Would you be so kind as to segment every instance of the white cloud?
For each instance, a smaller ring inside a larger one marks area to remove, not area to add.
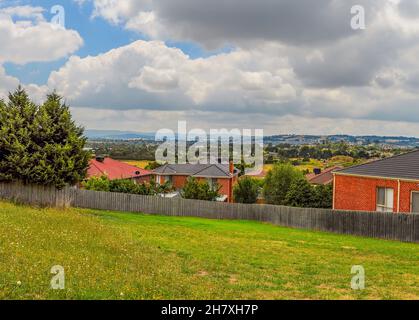
[[[0,99],[6,99],[8,92],[16,88],[19,84],[19,80],[13,77],[7,75],[3,67],[0,64]]]
[[[258,108],[271,107],[294,100],[297,94],[293,86],[293,74],[286,60],[274,56],[270,59],[261,60],[260,56],[264,54],[258,50],[251,52],[239,50],[229,54],[221,54],[213,57],[193,60],[178,49],[168,47],[161,41],[137,41],[127,46],[112,50],[100,56],[83,58],[72,57],[64,67],[51,74],[48,84],[50,88],[56,88],[75,105],[124,109],[215,109],[251,107]]]
[[[370,85],[361,87],[353,86],[330,88],[307,87],[298,77],[289,59],[281,54],[285,46],[272,43],[253,49],[237,49],[230,53],[224,53],[206,58],[192,59],[178,49],[169,47],[158,41],[138,41],[126,46],[112,50],[99,56],[83,58],[73,57],[59,70],[51,74],[48,83],[49,89],[57,89],[75,107],[114,110],[114,112],[154,112],[169,111],[177,115],[187,114],[189,118],[199,112],[209,114],[207,122],[216,123],[222,118],[234,119],[234,124],[243,118],[250,124],[256,124],[257,119],[265,122],[271,119],[284,119],[289,116],[305,119],[330,119],[329,127],[335,119],[341,123],[344,118],[353,119],[344,123],[376,121],[414,122],[419,120],[419,116],[412,116],[409,112],[415,102],[419,101],[419,93],[406,90],[403,85],[408,77],[402,69],[388,67],[377,73]],[[312,126],[320,126],[325,120],[312,122]],[[228,114],[235,114],[234,118]]]
[[[79,49],[84,42],[77,31],[64,29],[56,26],[46,21],[42,15],[43,9],[38,7],[24,6],[19,7],[9,7],[0,9],[0,64],[7,62],[19,64],[24,64],[30,62],[43,62],[56,60],[60,58],[65,57]]]
[[[350,28],[350,8],[353,1],[313,0],[237,0],[208,2],[203,0],[142,0],[138,1],[92,0],[94,5],[93,17],[101,17],[112,23],[143,33],[153,39],[191,41],[210,48],[233,44],[232,52],[217,54],[206,58],[192,59],[180,50],[169,46],[160,41],[139,41],[97,56],[82,58],[73,55],[63,67],[50,75],[47,87],[30,86],[33,93],[42,96],[47,89],[56,89],[68,99],[79,119],[92,127],[150,131],[185,118],[198,126],[216,126],[261,127],[270,132],[321,133],[378,133],[417,134],[419,116],[416,111],[419,100],[419,45],[419,28],[415,13],[418,6],[411,6],[409,0],[362,0],[367,12],[367,30],[355,31]],[[54,40],[49,39],[43,46],[31,44],[35,51],[27,50],[27,41],[8,52],[1,50],[0,54],[19,61],[42,58],[41,51],[48,52],[49,58],[71,52],[71,46],[56,52],[47,46]],[[40,11],[19,8],[20,15],[29,16],[27,21],[16,24],[5,18],[10,30],[24,30],[17,35],[37,27],[39,39],[46,22],[39,18]],[[5,76],[0,73],[0,82],[14,83],[16,79]],[[73,37],[68,33],[59,38]]]

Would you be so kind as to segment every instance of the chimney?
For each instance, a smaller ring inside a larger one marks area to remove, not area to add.
[[[229,170],[231,174],[235,174],[234,173],[235,170],[233,161],[230,161],[229,166]]]
[[[315,175],[320,175],[322,172],[323,171],[319,168],[316,168],[313,170]]]

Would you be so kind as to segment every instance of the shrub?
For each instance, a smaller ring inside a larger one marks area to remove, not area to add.
[[[167,193],[173,190],[171,183],[166,183],[162,185],[159,185],[152,181],[149,183],[137,184],[134,180],[130,179],[111,180],[106,176],[102,176],[100,177],[92,177],[86,181],[82,183],[82,187],[87,190],[96,191],[100,191],[131,194],[144,195],[154,195]]]
[[[87,190],[96,191],[101,191],[108,192],[111,190],[110,187],[110,181],[107,176],[102,176],[100,177],[92,177],[86,181],[82,183],[82,187]]]
[[[144,168],[147,170],[154,170],[160,167],[161,166],[158,162],[154,161],[153,162],[149,162],[147,166]]]
[[[253,179],[249,177],[242,177],[235,186],[233,191],[234,193],[234,198],[235,202],[240,203],[252,204],[256,203],[259,195],[259,189],[260,191],[259,183]]]
[[[292,182],[291,186],[286,195],[285,201],[285,205],[296,207],[314,207],[315,199],[315,189],[305,178],[301,178]]]
[[[328,184],[330,185],[323,185],[315,187],[315,196],[314,207],[319,208],[331,209],[333,205],[333,184]]]
[[[199,181],[193,177],[189,177],[181,193],[181,196],[186,199],[204,200],[209,201],[214,201],[220,196],[219,194],[220,186],[217,185],[212,188],[207,181]]]
[[[114,180],[110,181],[110,191],[113,192],[120,193],[139,194],[139,190],[138,186],[133,179],[124,179],[122,180]]]

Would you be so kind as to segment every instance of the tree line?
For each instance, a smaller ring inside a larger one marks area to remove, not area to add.
[[[234,188],[234,198],[236,202],[243,203],[256,203],[260,195],[264,195],[264,199],[267,204],[300,207],[323,208],[332,208],[333,190],[333,185],[324,185],[314,186],[309,183],[302,172],[289,164],[276,164],[271,171],[269,171],[264,182],[250,177],[244,177],[240,179]]]

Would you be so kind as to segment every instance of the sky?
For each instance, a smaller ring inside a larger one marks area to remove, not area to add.
[[[178,121],[186,120],[190,129],[263,129],[266,134],[365,134],[419,136],[419,0],[135,0],[44,0],[40,1],[0,0],[0,98],[6,99],[8,92],[22,84],[37,103],[41,103],[48,92],[55,90],[62,95],[70,106],[75,120],[88,129],[152,132],[165,128],[176,130]],[[365,13],[365,28],[354,29],[351,24],[356,14],[350,10],[356,5],[361,5]],[[64,25],[58,27],[57,13],[50,10],[58,5],[63,8]]]

